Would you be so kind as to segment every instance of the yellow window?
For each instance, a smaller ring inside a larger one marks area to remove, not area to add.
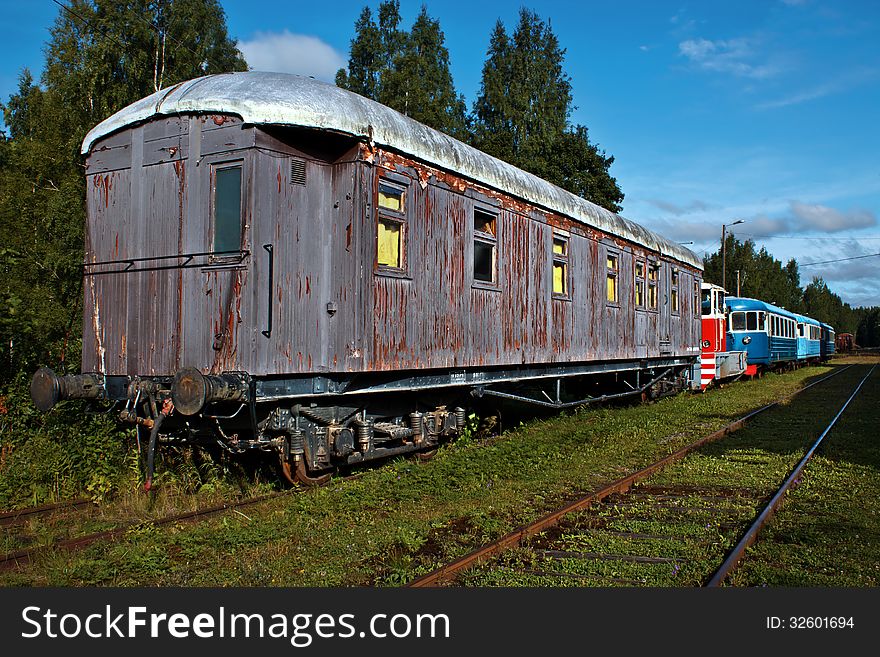
[[[606,297],[607,301],[612,302],[617,302],[617,281],[616,276],[608,273],[606,281],[607,281],[606,288]]]
[[[671,289],[670,294],[671,308],[672,312],[678,312],[679,308],[678,297],[678,289]]]
[[[657,309],[657,289],[655,285],[649,285],[648,290],[648,304],[650,308]]]
[[[606,265],[608,269],[616,269],[617,267],[617,261],[616,257],[608,255]]]
[[[401,268],[400,248],[401,234],[401,227],[399,223],[386,221],[380,219],[378,229],[377,260],[378,264],[397,268]]]
[[[566,264],[562,262],[553,262],[553,294],[567,294],[567,277]]]
[[[566,247],[567,243],[563,240],[553,240],[553,254],[566,255]]]
[[[635,304],[640,307],[644,305],[644,283],[641,281],[637,281],[635,288]]]
[[[644,276],[644,263],[640,262],[637,262],[635,268],[635,276],[639,278],[643,278]]]
[[[386,184],[380,183],[379,185],[378,202],[379,206],[386,209],[402,213],[404,210],[404,191]]]

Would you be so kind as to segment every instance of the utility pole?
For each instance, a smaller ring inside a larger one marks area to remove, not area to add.
[[[721,237],[722,245],[722,286],[727,293],[726,276],[726,232],[727,224],[722,224],[722,239]],[[729,224],[731,226],[743,223],[745,221],[741,219]]]
[[[737,283],[737,297],[740,297],[740,271],[742,271],[738,269],[737,271],[736,269]]]

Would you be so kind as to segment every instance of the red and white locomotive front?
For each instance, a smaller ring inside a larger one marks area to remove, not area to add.
[[[726,332],[727,328],[726,309],[725,303],[726,291],[721,287],[708,283],[701,283],[701,389],[704,389],[714,381],[740,376],[745,370],[746,364],[745,352],[731,352],[727,350]]]

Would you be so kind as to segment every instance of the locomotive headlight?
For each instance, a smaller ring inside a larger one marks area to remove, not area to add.
[[[707,349],[709,348],[711,343],[710,342],[709,340],[703,340],[702,343],[702,348]]]
[[[748,337],[743,338],[743,344],[747,345],[751,343],[752,340],[750,336],[746,336]]]

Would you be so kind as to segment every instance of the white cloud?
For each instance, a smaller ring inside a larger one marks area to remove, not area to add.
[[[796,231],[817,230],[831,233],[846,230],[872,227],[878,225],[877,216],[869,210],[857,209],[844,212],[825,206],[817,204],[808,204],[795,201],[791,201],[791,210],[794,216],[793,227]]]
[[[268,32],[257,32],[251,40],[240,41],[238,45],[252,70],[292,73],[314,77],[329,82],[333,82],[338,69],[345,67],[347,60],[331,46],[314,36],[293,33],[286,30],[280,33]]]
[[[699,200],[694,200],[685,205],[680,205],[659,199],[645,199],[649,203],[660,209],[677,216],[705,211],[711,209],[711,205]]]
[[[768,64],[758,64],[753,62],[756,57],[754,42],[744,38],[714,41],[702,38],[684,40],[679,43],[679,52],[702,70],[732,74],[736,76],[757,79],[764,79],[772,77],[780,72],[779,67]]]

